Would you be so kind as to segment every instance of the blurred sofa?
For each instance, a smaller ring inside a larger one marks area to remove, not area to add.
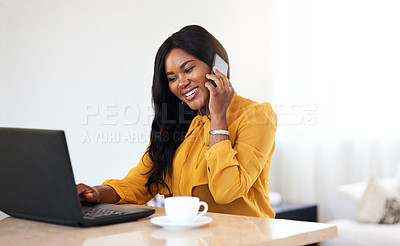
[[[382,221],[373,222],[373,218],[376,217],[376,213],[381,209],[383,202],[378,200],[382,200],[383,193],[390,192],[387,194],[394,195],[398,200],[400,196],[399,187],[399,183],[397,179],[380,179],[375,181],[379,186],[374,191],[371,187],[371,181],[354,183],[338,186],[327,202],[327,212],[330,219],[329,223],[337,225],[339,232],[338,238],[326,241],[321,243],[322,246],[337,246],[341,245],[352,246],[361,246],[379,245],[391,246],[393,245],[400,246],[400,223],[390,224],[381,224]],[[391,213],[394,214],[400,212],[400,210]],[[365,211],[360,211],[361,208]]]

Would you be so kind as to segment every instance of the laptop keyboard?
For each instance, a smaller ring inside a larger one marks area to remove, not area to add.
[[[96,207],[84,206],[86,207],[82,207],[83,216],[86,217],[95,218],[109,216],[122,215],[127,214],[124,212],[112,210],[95,208]]]

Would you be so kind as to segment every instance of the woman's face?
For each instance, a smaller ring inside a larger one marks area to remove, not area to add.
[[[189,106],[192,110],[204,109],[209,101],[210,95],[209,91],[205,86],[205,84],[208,80],[206,74],[210,73],[211,68],[206,63],[178,48],[173,48],[166,57],[165,64],[166,75],[169,82],[169,87],[172,93]]]

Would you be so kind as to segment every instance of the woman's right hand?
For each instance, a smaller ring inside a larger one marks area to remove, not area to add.
[[[91,203],[99,203],[100,201],[100,192],[95,188],[97,187],[92,187],[82,183],[78,183],[80,184],[77,184],[77,188],[78,194],[80,198],[80,201],[85,201]]]
[[[82,183],[78,183],[80,184],[77,184],[77,191],[81,201],[85,201],[91,203],[116,203],[121,199],[115,190],[110,186],[106,185],[102,185],[94,186],[92,187]]]

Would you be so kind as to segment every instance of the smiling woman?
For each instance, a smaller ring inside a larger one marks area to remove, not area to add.
[[[78,185],[78,192],[82,199],[91,202],[128,203],[144,204],[158,193],[168,196],[195,196],[208,203],[210,211],[262,217],[274,217],[274,212],[269,203],[269,188],[268,184],[271,161],[275,146],[276,116],[269,103],[261,104],[239,96],[234,90],[228,76],[226,76],[215,67],[211,68],[214,54],[217,54],[229,64],[228,55],[219,41],[201,26],[190,25],[175,33],[162,44],[157,53],[155,61],[152,91],[155,116],[152,124],[150,144],[138,165],[132,169],[123,180],[107,180],[100,186],[90,187],[83,184]],[[212,85],[208,80],[213,80],[217,86]]]

